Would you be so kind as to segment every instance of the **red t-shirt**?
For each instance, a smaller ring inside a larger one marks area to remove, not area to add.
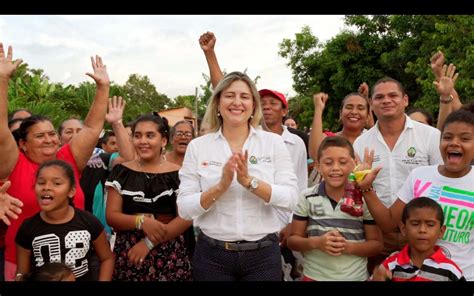
[[[5,260],[16,264],[16,252],[15,237],[19,227],[25,219],[29,218],[40,211],[39,205],[34,190],[36,173],[39,167],[39,164],[32,162],[23,152],[19,152],[18,160],[9,178],[11,185],[7,192],[12,196],[18,198],[23,202],[22,213],[18,219],[10,219],[11,223],[7,230],[5,238]],[[84,209],[84,194],[79,184],[80,174],[68,143],[59,149],[56,158],[65,161],[71,165],[73,169],[76,183],[76,193],[74,197],[74,206],[80,209]]]

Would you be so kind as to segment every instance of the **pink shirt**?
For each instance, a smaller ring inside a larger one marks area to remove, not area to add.
[[[19,152],[18,160],[9,178],[11,185],[8,191],[9,194],[21,200],[23,203],[22,213],[18,219],[10,219],[11,223],[7,230],[5,238],[5,260],[16,264],[16,252],[15,237],[18,229],[24,220],[32,216],[40,211],[34,190],[36,178],[35,178],[39,165],[28,158],[23,152]],[[58,150],[56,158],[65,161],[71,165],[74,172],[76,184],[76,193],[74,199],[74,206],[80,209],[84,209],[84,194],[79,184],[80,177],[80,173],[77,166],[68,143]]]

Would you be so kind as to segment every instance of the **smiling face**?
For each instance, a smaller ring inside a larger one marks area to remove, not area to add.
[[[327,186],[334,188],[342,188],[350,173],[354,168],[354,159],[352,158],[348,148],[342,147],[330,146],[322,151],[320,158],[317,162],[318,170],[323,177],[325,181]]]
[[[224,125],[235,126],[247,125],[250,117],[252,115],[254,107],[254,99],[250,88],[247,83],[241,80],[237,80],[232,82],[229,87],[222,91],[219,102],[218,109],[222,117]]]
[[[347,128],[357,130],[362,130],[365,126],[367,122],[368,114],[368,106],[366,100],[360,96],[354,95],[345,98],[344,104],[340,113],[341,120],[344,127]]]
[[[411,209],[410,213],[405,223],[400,223],[400,228],[401,232],[408,240],[410,247],[410,251],[420,254],[430,255],[434,251],[434,247],[438,239],[442,238],[446,226],[441,226],[441,221],[438,219],[436,210],[428,207],[424,207],[422,208],[415,208]]]
[[[59,139],[53,125],[50,121],[44,120],[46,121],[39,121],[30,127],[26,136],[26,140],[20,140],[20,147],[28,156],[31,159],[37,163],[41,163],[47,160],[54,159],[56,155],[57,151],[59,147]]]
[[[404,116],[405,109],[408,104],[408,96],[403,94],[398,85],[394,82],[389,81],[387,82],[382,82],[375,86],[374,91],[371,102],[373,110],[378,119],[384,121],[388,121],[396,119],[399,119]]]
[[[188,143],[193,139],[193,136],[192,129],[189,123],[182,123],[180,124],[179,124],[174,127],[175,129],[173,137],[173,150],[178,154],[184,155],[186,151]]]
[[[446,177],[457,178],[465,175],[471,170],[471,162],[474,158],[474,126],[464,122],[452,122],[445,126],[441,136],[440,149],[444,164],[440,172]]]
[[[162,137],[162,136],[158,130],[159,126],[155,122],[151,121],[141,121],[136,124],[133,136],[133,144],[136,150],[138,155],[142,160],[149,161],[161,157],[161,149],[166,146],[167,142],[166,138]]]
[[[65,169],[55,165],[53,166],[49,166],[42,168],[38,175],[35,185],[35,193],[41,210],[46,212],[66,207],[69,205],[69,197],[73,197],[75,193],[75,189],[72,185],[70,179],[66,174]]]

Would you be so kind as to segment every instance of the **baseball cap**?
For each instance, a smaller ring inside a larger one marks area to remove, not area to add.
[[[288,109],[288,104],[286,99],[284,95],[281,93],[277,91],[268,89],[263,89],[259,90],[260,97],[262,97],[266,95],[270,95],[277,98],[282,102],[286,109],[287,107]]]

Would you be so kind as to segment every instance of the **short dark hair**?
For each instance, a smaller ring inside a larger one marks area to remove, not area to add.
[[[114,137],[115,135],[114,131],[106,131],[100,140],[100,143],[103,144],[107,144],[108,141],[110,137]]]
[[[434,119],[432,114],[428,111],[420,108],[410,108],[412,109],[408,110],[406,114],[409,115],[418,112],[424,115],[427,121],[430,126],[433,126]]]
[[[470,111],[466,106],[466,109],[460,109],[449,114],[446,119],[442,127],[441,131],[443,132],[447,125],[457,122],[466,123],[466,124],[474,126],[474,112]]]
[[[439,222],[440,220],[440,225],[442,226],[444,222],[444,215],[443,211],[441,207],[437,202],[430,198],[426,197],[420,197],[412,199],[410,202],[409,201],[406,205],[403,210],[402,217],[402,222],[405,224],[413,210],[423,208],[428,208],[432,209],[436,211],[436,218]]]
[[[406,93],[404,88],[402,84],[398,81],[397,80],[387,76],[380,79],[372,86],[371,93],[371,97],[373,97],[375,88],[380,84],[383,83],[391,82],[396,84],[403,95],[407,94]]]
[[[58,131],[59,137],[64,129],[64,123],[71,120],[76,120],[80,122],[82,126],[83,123],[81,119],[74,117],[70,117],[72,118],[69,118],[61,122],[61,124],[59,126]]]
[[[11,113],[8,118],[10,121],[16,113],[23,111],[28,112],[31,116],[32,114],[32,112],[28,109],[24,108],[21,108],[17,109],[11,112]]]
[[[338,147],[347,148],[352,158],[355,158],[355,153],[352,144],[346,139],[342,137],[338,136],[333,136],[329,137],[326,137],[321,143],[318,150],[317,159],[318,160],[321,158],[323,151],[330,147]]]

